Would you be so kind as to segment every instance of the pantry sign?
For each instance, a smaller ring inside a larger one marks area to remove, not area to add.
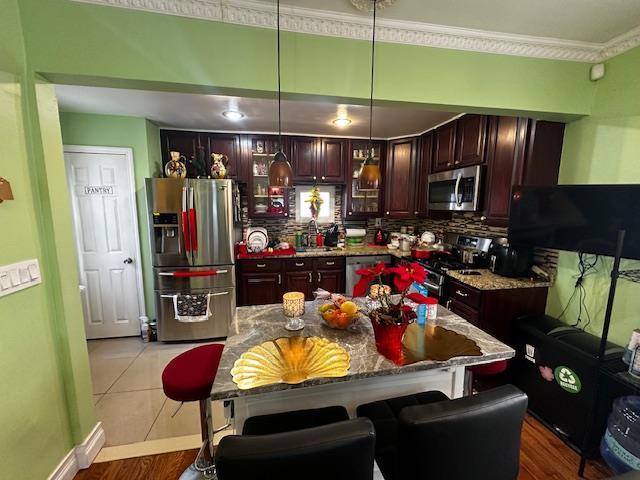
[[[88,196],[94,196],[113,195],[115,194],[115,190],[113,185],[85,185],[83,188],[82,194]]]

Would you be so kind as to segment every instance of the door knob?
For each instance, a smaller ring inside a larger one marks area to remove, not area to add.
[[[129,257],[130,258],[126,258],[123,263],[126,264],[131,264],[133,263],[133,259]]]

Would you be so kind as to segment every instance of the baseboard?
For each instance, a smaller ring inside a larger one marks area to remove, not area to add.
[[[48,480],[72,480],[79,471],[78,463],[75,454],[75,450],[70,450],[67,454],[56,468],[51,474],[48,478]]]
[[[88,468],[93,462],[105,442],[105,433],[101,422],[98,422],[92,431],[87,437],[82,444],[75,447],[75,455],[80,469]]]
[[[54,470],[48,478],[48,480],[73,480],[78,471],[89,467],[101,449],[105,442],[105,433],[99,421],[94,428],[81,444],[70,450],[60,463]]]

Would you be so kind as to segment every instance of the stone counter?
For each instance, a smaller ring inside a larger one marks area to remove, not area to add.
[[[447,272],[450,277],[460,282],[480,290],[491,290],[514,289],[529,288],[548,287],[552,286],[550,282],[529,278],[513,278],[501,276],[494,273],[487,269],[473,269],[481,275],[466,275],[454,270]]]
[[[295,258],[316,257],[329,257],[370,256],[389,255],[398,258],[411,257],[411,251],[391,250],[386,247],[380,247],[365,246],[361,247],[348,247],[341,249],[335,248],[330,250],[316,249],[303,252],[298,252],[294,255],[270,255],[252,254],[249,259],[263,259]]]
[[[261,306],[238,307],[230,329],[211,394],[211,400],[221,400],[304,387],[372,377],[377,377],[456,366],[470,365],[510,358],[514,356],[514,350],[441,306],[438,307],[437,325],[461,334],[476,342],[482,351],[482,356],[465,356],[455,357],[445,361],[435,361],[427,360],[403,366],[398,366],[378,353],[375,345],[372,326],[364,316],[357,322],[352,331],[336,330],[325,326],[317,312],[318,303],[307,302],[304,318],[306,325],[301,332],[289,332],[284,329],[285,320],[281,304]],[[350,355],[350,370],[346,377],[312,379],[297,385],[281,384],[269,385],[241,391],[232,380],[230,372],[236,360],[249,349],[266,341],[280,337],[297,335],[324,337],[336,342],[345,348]]]

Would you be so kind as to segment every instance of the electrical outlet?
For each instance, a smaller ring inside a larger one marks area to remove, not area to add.
[[[382,219],[380,218],[375,218],[375,227],[381,227],[382,225]]]

